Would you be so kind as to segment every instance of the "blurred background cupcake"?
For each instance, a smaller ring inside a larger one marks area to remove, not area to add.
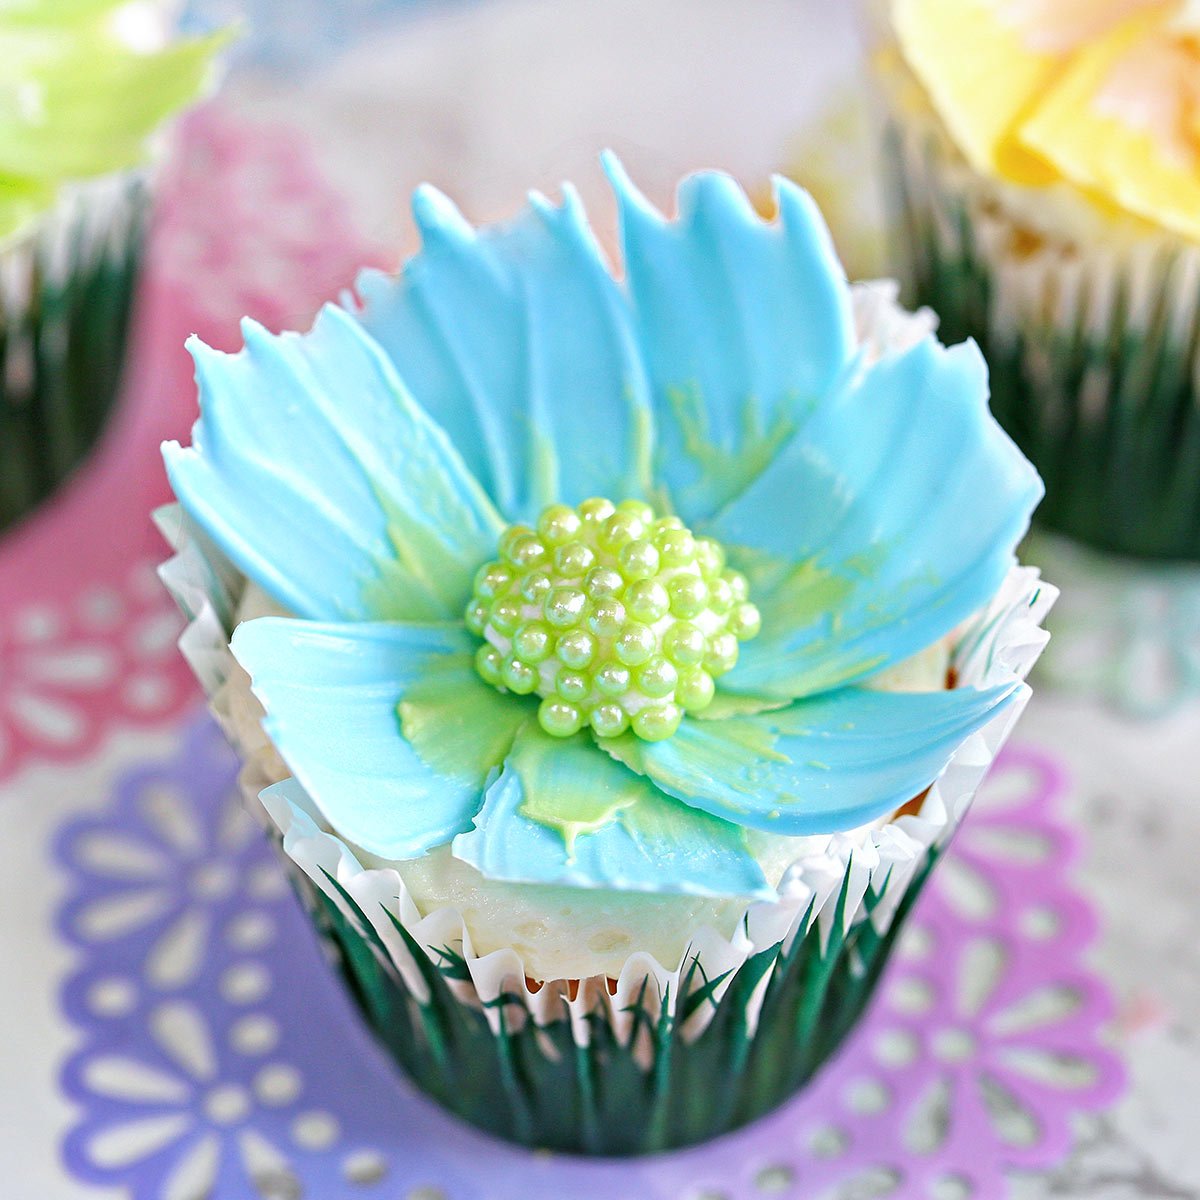
[[[993,411],[1042,472],[1048,490],[1038,523],[1102,550],[1149,559],[1200,561],[1200,163],[1200,12],[1195,5],[1157,0],[888,0],[879,6],[886,42],[878,57],[889,110],[896,253],[907,269],[913,298],[937,308],[944,339],[978,338],[992,367]]]
[[[97,438],[117,391],[148,213],[154,161],[162,155],[164,122],[203,92],[221,36],[171,40],[166,5],[122,0],[21,0],[0,7],[0,531],[30,510],[63,480]]]

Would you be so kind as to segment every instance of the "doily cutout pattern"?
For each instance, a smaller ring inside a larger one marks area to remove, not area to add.
[[[63,1147],[67,1167],[81,1182],[124,1186],[135,1200],[301,1200],[546,1200],[557,1199],[738,1200],[835,1196],[848,1184],[870,1195],[994,1200],[1005,1195],[1008,1170],[1050,1168],[1067,1154],[1074,1115],[1106,1106],[1120,1094],[1124,1076],[1100,1037],[1111,1010],[1108,993],[1082,962],[1095,929],[1092,911],[1067,881],[1079,844],[1053,813],[1066,784],[1056,763],[1034,750],[1008,750],[916,912],[875,1005],[846,1048],[806,1094],[744,1131],[687,1152],[628,1162],[583,1160],[533,1153],[491,1140],[447,1116],[411,1088],[372,1043],[324,958],[270,848],[236,797],[234,758],[206,717],[192,724],[172,761],[139,767],[119,782],[108,808],[67,825],[56,848],[71,888],[60,914],[60,933],[80,954],[61,1000],[84,1041],[63,1071],[63,1087],[82,1112]]]
[[[170,498],[157,447],[164,438],[185,437],[195,415],[195,387],[183,340],[193,331],[225,349],[238,344],[237,319],[247,310],[277,328],[303,325],[321,302],[352,281],[356,269],[373,258],[354,234],[339,197],[322,181],[299,134],[270,129],[250,130],[210,106],[182,122],[176,154],[164,172],[121,401],[96,451],[53,500],[0,539],[0,783],[31,761],[71,762],[92,751],[113,727],[167,722],[196,700],[196,684],[174,645],[183,623],[153,572],[167,550],[150,523],[150,511]]]

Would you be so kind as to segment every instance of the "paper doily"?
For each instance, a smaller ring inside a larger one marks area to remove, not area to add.
[[[322,300],[336,294],[371,257],[352,231],[343,204],[315,170],[300,135],[265,129],[249,130],[209,107],[183,121],[178,152],[166,171],[139,302],[122,400],[98,448],[54,499],[0,539],[0,782],[32,760],[71,761],[91,752],[112,726],[165,722],[196,700],[195,682],[174,645],[183,621],[153,572],[167,551],[150,523],[150,510],[170,497],[157,448],[164,438],[185,436],[196,413],[191,363],[182,345],[192,331],[225,348],[238,345],[237,320],[247,310],[277,328],[303,325]]]
[[[1065,782],[1054,762],[1033,750],[1008,750],[922,902],[874,1007],[845,1050],[804,1095],[746,1130],[694,1150],[644,1160],[595,1162],[538,1154],[493,1141],[446,1116],[402,1081],[370,1040],[322,955],[270,849],[236,797],[234,759],[207,717],[192,724],[172,761],[140,767],[121,780],[106,811],[77,820],[62,832],[57,852],[72,887],[61,913],[61,933],[80,953],[62,1003],[85,1040],[63,1071],[63,1086],[82,1112],[64,1147],[65,1164],[80,1181],[127,1188],[133,1200],[301,1200],[552,1200],[568,1194],[581,1200],[760,1200],[765,1196],[822,1198],[852,1183],[874,1196],[996,1199],[1004,1195],[1006,1171],[1054,1166],[1070,1148],[1073,1115],[1106,1106],[1122,1091],[1122,1072],[1099,1036],[1110,1013],[1109,995],[1081,960],[1095,929],[1092,912],[1067,881],[1078,843],[1053,814]]]

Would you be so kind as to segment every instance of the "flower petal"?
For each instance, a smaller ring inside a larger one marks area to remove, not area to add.
[[[327,306],[308,335],[273,335],[251,321],[242,324],[247,348],[235,355],[222,354],[192,339],[203,414],[193,429],[193,446],[185,449],[170,441],[162,448],[173,487],[184,508],[241,571],[297,615],[317,619],[435,620],[459,615],[470,594],[473,574],[495,548],[501,520],[443,433],[410,397],[384,354],[343,310]]]
[[[939,776],[962,741],[998,713],[1016,695],[1016,685],[983,691],[967,688],[932,693],[900,694],[850,688],[798,702],[785,709],[714,721],[685,720],[674,737],[652,744],[628,734],[601,743],[611,754],[687,804],[745,826],[788,836],[830,833],[863,825],[915,798]]]
[[[474,639],[454,625],[324,624],[264,617],[238,626],[232,644],[235,656],[252,677],[253,689],[266,709],[264,728],[288,765],[335,831],[348,841],[383,858],[414,858],[471,827],[488,775],[498,769],[531,708],[517,697],[504,695],[483,683],[473,670]]]
[[[560,207],[535,194],[516,222],[476,232],[446,197],[426,186],[415,194],[413,208],[424,246],[397,278],[366,271],[357,285],[364,304],[357,317],[385,349],[417,399],[448,430],[467,461],[507,515],[529,519],[551,502],[575,503],[591,495],[643,498],[648,490],[652,437],[648,392],[625,298],[609,272],[574,189],[565,186]]]
[[[789,181],[775,180],[778,223],[760,220],[736,182],[722,173],[706,172],[689,177],[679,186],[679,220],[667,221],[636,189],[615,158],[607,154],[604,163],[617,196],[626,273],[641,342],[653,384],[661,470],[677,511],[689,523],[709,516],[745,488],[772,459],[801,422],[804,413],[832,387],[851,357],[854,337],[849,290],[825,226],[811,198]]]
[[[880,360],[829,402],[759,478],[712,522],[710,530],[729,547],[731,559],[747,573],[764,622],[761,635],[744,645],[737,668],[721,684],[732,691],[799,697],[838,687],[902,661],[942,637],[988,601],[1000,587],[1043,490],[1039,476],[987,411],[987,367],[973,342],[947,350],[929,336],[905,352]]]
[[[489,787],[474,829],[455,838],[452,852],[491,879],[658,893],[770,898],[775,895],[748,849],[744,830],[679,803],[599,750],[587,733],[566,740],[549,737],[532,720],[520,731],[498,779]]]

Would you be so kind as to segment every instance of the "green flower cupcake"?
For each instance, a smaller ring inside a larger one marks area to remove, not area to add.
[[[986,367],[973,345],[946,349],[882,287],[848,287],[814,205],[792,184],[777,183],[778,221],[764,223],[728,176],[704,172],[681,185],[679,220],[667,222],[608,160],[622,220],[623,271],[613,275],[570,189],[560,207],[537,195],[513,224],[476,232],[440,194],[422,189],[413,205],[425,245],[396,278],[366,273],[354,309],[326,308],[309,334],[275,336],[247,321],[245,350],[231,357],[194,344],[201,410],[190,448],[163,447],[178,505],[161,519],[178,552],[163,574],[192,622],[182,644],[245,760],[244,787],[268,817],[314,917],[375,1035],[423,1088],[466,1119],[521,1143],[598,1154],[648,1153],[713,1137],[775,1107],[813,1076],[863,1012],[902,922],[1028,694],[1022,679],[1046,639],[1039,624],[1055,593],[1013,558],[1042,488],[1035,472],[988,414]]]
[[[119,0],[20,0],[0,6],[0,529],[28,511],[64,478],[94,441],[116,394],[147,212],[152,163],[164,121],[202,92],[219,37],[168,43],[145,9]]]
[[[897,257],[907,264],[914,299],[937,309],[945,338],[979,338],[992,369],[993,411],[1047,480],[1039,523],[1106,551],[1152,559],[1200,561],[1200,48],[1197,8],[1177,0],[1090,0],[1072,5],[1043,0],[880,0],[886,44],[879,58],[893,129],[889,161],[897,208]]]

